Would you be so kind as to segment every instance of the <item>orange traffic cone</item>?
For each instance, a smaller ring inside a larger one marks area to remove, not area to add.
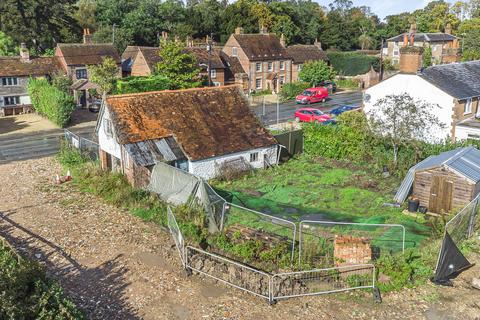
[[[68,181],[72,180],[72,178],[70,170],[68,170],[67,173],[66,177],[66,181]]]

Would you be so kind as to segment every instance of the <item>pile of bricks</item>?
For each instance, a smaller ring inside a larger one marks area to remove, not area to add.
[[[336,266],[342,266],[349,265],[362,264],[369,263],[372,258],[372,251],[369,239],[362,237],[344,236],[340,236],[336,235],[334,241],[334,258]]]

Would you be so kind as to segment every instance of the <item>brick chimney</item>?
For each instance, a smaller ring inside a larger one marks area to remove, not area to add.
[[[243,34],[244,32],[244,31],[243,27],[238,27],[236,28],[235,29],[235,34],[240,35],[238,34]]]
[[[20,55],[21,59],[23,62],[27,62],[30,61],[30,54],[28,49],[25,43],[21,43],[20,50]]]
[[[324,50],[322,48],[322,45],[320,41],[317,40],[319,39],[315,39],[314,45],[320,49],[320,50]]]
[[[280,43],[285,49],[286,45],[286,42],[284,34],[282,33],[280,37]]]
[[[416,74],[422,67],[422,59],[424,48],[415,46],[406,46],[400,48],[400,72],[405,73]]]
[[[268,30],[265,26],[261,25],[260,30],[260,34],[268,34]]]
[[[448,34],[452,34],[452,27],[450,23],[448,23],[445,28],[444,31],[444,33]]]
[[[83,37],[83,43],[86,44],[91,44],[92,42],[92,37],[90,33],[90,30],[87,28],[83,29],[84,32]]]

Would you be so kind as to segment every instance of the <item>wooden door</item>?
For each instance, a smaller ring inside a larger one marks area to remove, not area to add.
[[[429,212],[440,213],[442,212],[446,213],[450,211],[452,202],[453,182],[448,180],[446,176],[437,176],[433,175],[432,179],[430,191],[429,206]]]

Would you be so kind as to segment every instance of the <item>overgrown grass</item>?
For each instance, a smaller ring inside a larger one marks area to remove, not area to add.
[[[0,319],[70,319],[84,319],[83,315],[69,299],[65,297],[61,288],[57,283],[47,278],[42,267],[36,263],[25,259],[19,255],[2,240],[0,240]]]

